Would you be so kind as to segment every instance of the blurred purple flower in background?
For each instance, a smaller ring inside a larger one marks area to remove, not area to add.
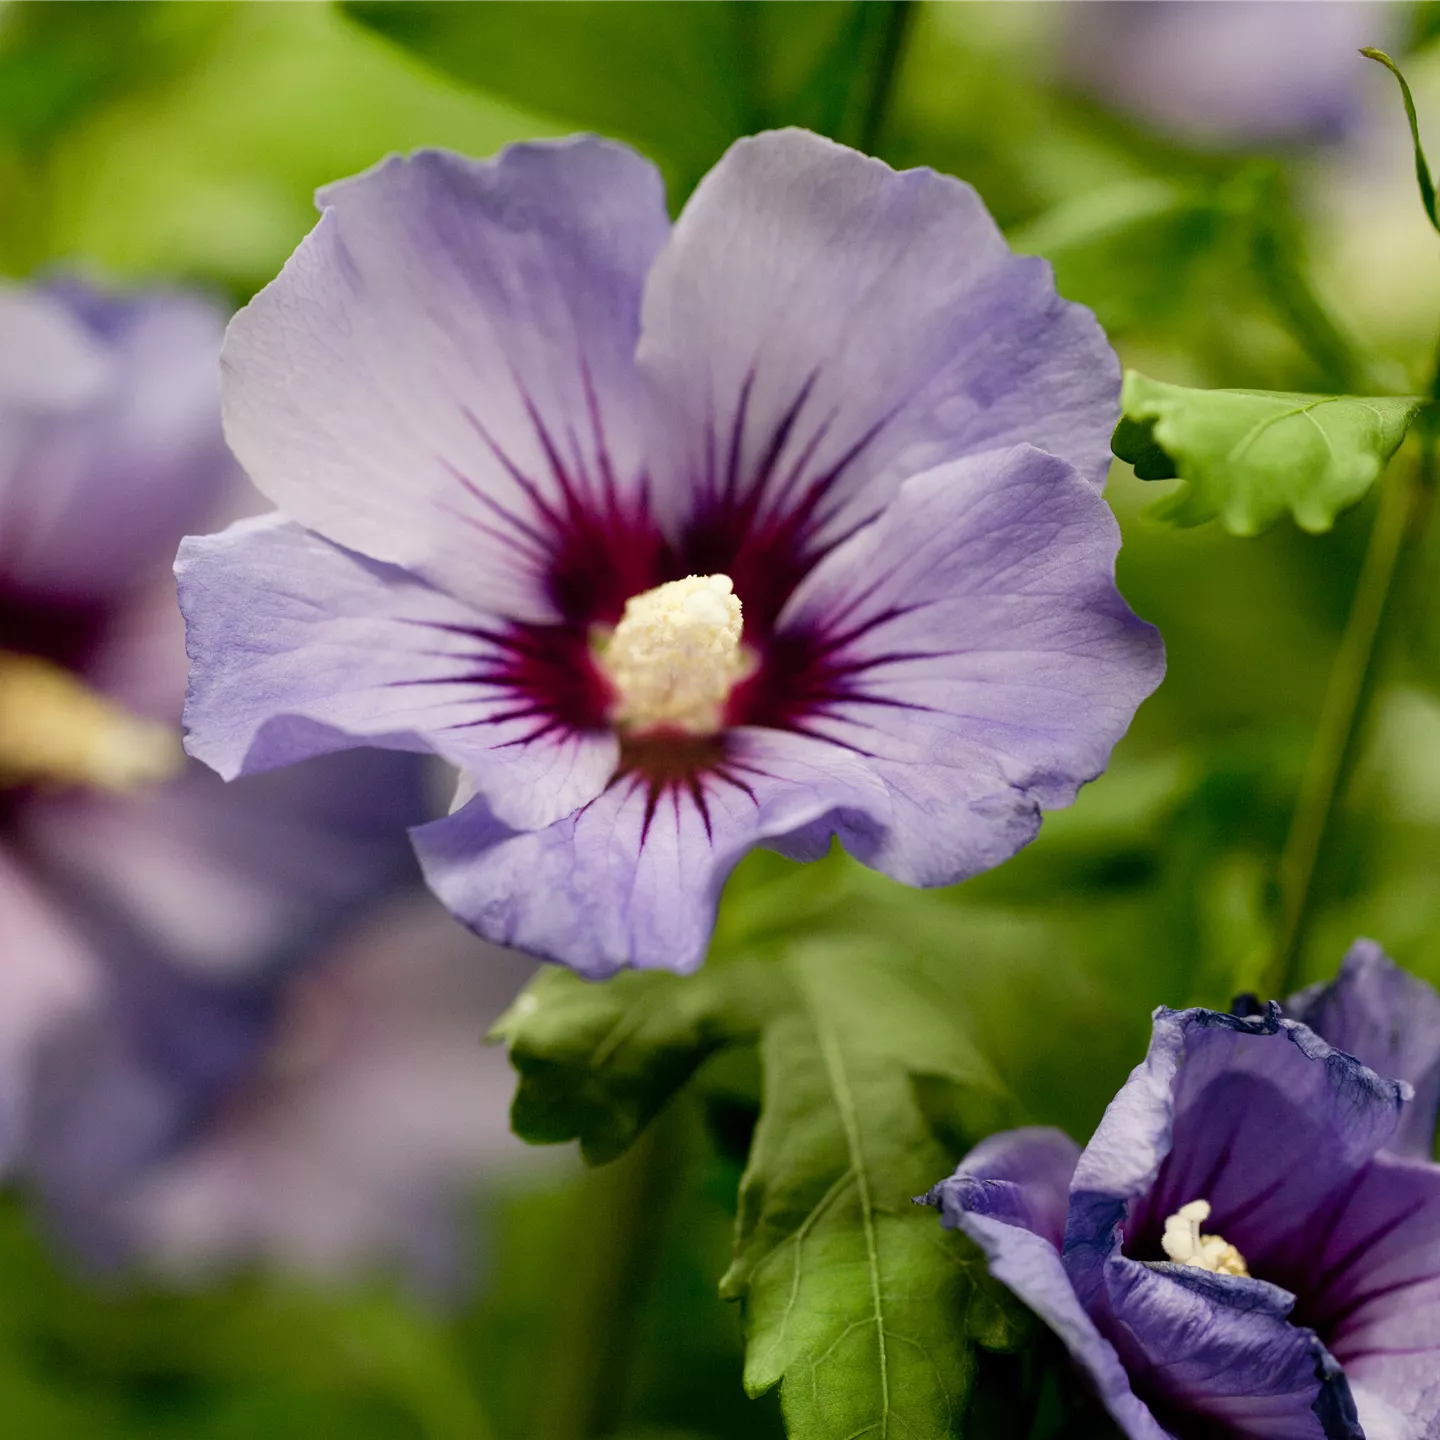
[[[433,750],[462,770],[461,810],[415,833],[426,876],[451,910],[485,936],[602,977],[625,965],[691,970],[703,960],[725,876],[752,845],[816,859],[836,836],[861,861],[912,885],[948,884],[999,863],[1036,835],[1041,809],[1064,805],[1096,774],[1164,668],[1158,636],[1130,613],[1113,585],[1118,529],[1100,494],[1118,395],[1118,363],[1090,312],[1058,299],[1046,263],[1012,254],[972,189],[927,170],[903,173],[800,130],[739,141],[702,183],[672,230],[656,169],[625,147],[590,139],[513,147],[484,164],[439,151],[394,159],[321,193],[322,219],[277,280],[233,321],[225,352],[227,433],[249,473],[283,512],[186,545],[177,568],[195,663],[188,717],[191,751],[228,777],[359,744]]]
[[[1358,48],[1391,44],[1404,7],[1368,0],[1246,0],[1242,3],[1218,3],[1214,0],[1096,0],[1066,7],[1060,72],[1111,108],[1126,111],[1175,135],[1222,144],[1334,140],[1346,136],[1361,119],[1367,74]]]
[[[1440,1168],[1432,1161],[1440,1088],[1440,995],[1395,969],[1369,942],[1358,943],[1335,983],[1298,996],[1293,1005],[1325,1034],[1270,1007],[1245,1015],[1159,1009],[1149,1054],[1121,1089],[1084,1152],[1059,1131],[1037,1127],[991,1136],[925,1198],[984,1249],[992,1271],[1058,1333],[1130,1440],[1194,1434],[1423,1440],[1440,1432]]]
[[[496,1149],[507,1089],[503,1057],[481,1052],[480,1036],[519,983],[521,961],[490,956],[425,897],[403,829],[426,814],[422,760],[378,753],[337,756],[230,788],[182,755],[178,727],[185,682],[183,632],[168,566],[181,534],[235,514],[249,494],[220,434],[217,360],[223,320],[206,302],[173,293],[108,298],[79,285],[0,290],[0,980],[0,1130],[6,1160],[40,1195],[46,1217],[70,1247],[97,1264],[144,1258],[180,1266],[260,1255],[320,1267],[398,1254],[431,1276],[448,1244],[443,1206]],[[363,911],[385,904],[380,930]]]

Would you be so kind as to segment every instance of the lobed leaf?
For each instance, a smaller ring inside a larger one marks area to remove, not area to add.
[[[1201,390],[1166,384],[1131,371],[1126,374],[1122,396],[1122,418],[1111,445],[1118,457],[1132,464],[1141,480],[1184,479],[1186,487],[1158,503],[1151,512],[1178,525],[1197,525],[1218,517],[1232,534],[1250,536],[1264,531],[1288,511],[1303,530],[1319,533],[1330,529],[1339,513],[1364,497],[1402,441],[1424,402],[1420,397],[1372,397],[1237,390]]]
[[[724,1046],[755,1037],[767,1011],[786,1000],[783,977],[771,966],[739,964],[714,967],[692,978],[653,972],[625,972],[600,985],[555,967],[542,971],[495,1026],[490,1038],[506,1042],[520,1079],[511,1111],[514,1133],[532,1143],[559,1143],[578,1138],[586,1161],[599,1165],[622,1154],[707,1057]]]
[[[993,1096],[1003,1089],[991,1069],[914,978],[862,947],[839,951],[816,945],[790,957],[798,1007],[767,1027],[762,1045],[766,1098],[741,1189],[735,1261],[722,1283],[722,1293],[743,1303],[747,1338],[746,1387],[754,1395],[782,1382],[781,1400],[789,1434],[797,1440],[848,1440],[852,1437],[959,1436],[974,1374],[972,1338],[977,1328],[987,1342],[1004,1344],[1008,1336],[994,1292],[974,1284],[982,1268],[971,1246],[914,1206],[911,1199],[954,1163],[928,1125],[910,1081],[916,1071],[936,1074]]]
[[[747,1339],[746,1387],[755,1396],[780,1383],[782,1408],[793,1440],[842,1440],[862,1436],[959,1436],[975,1368],[973,1345],[1012,1346],[1027,1322],[1008,1295],[989,1282],[974,1247],[911,1202],[954,1165],[954,1150],[1011,1115],[1005,1087],[955,1019],[956,1010],[913,963],[892,961],[893,939],[812,941],[775,962],[723,962],[692,978],[627,973],[597,987],[558,970],[542,973],[497,1027],[522,1077],[514,1111],[517,1133],[539,1141],[579,1137],[586,1157],[595,1162],[619,1155],[707,1056],[728,1045],[759,1042],[765,1075],[762,1109],[741,1188],[734,1261],[721,1292],[742,1302]]]

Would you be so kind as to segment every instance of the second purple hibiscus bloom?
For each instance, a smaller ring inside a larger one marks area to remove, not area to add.
[[[602,977],[625,965],[692,970],[703,958],[726,874],[756,844],[815,859],[836,835],[857,859],[911,885],[950,884],[1001,862],[1036,835],[1041,809],[1064,805],[1096,774],[1164,669],[1159,637],[1130,613],[1113,584],[1119,530],[1100,495],[1118,394],[1118,364],[1091,313],[1057,298],[1047,264],[1011,253],[973,190],[927,170],[903,173],[802,131],[741,140],[704,180],[672,229],[656,169],[625,147],[591,139],[514,147],[488,163],[426,151],[322,191],[322,219],[279,277],[233,322],[224,357],[228,438],[253,479],[283,512],[186,545],[178,569],[193,658],[190,749],[228,777],[359,744],[433,750],[461,769],[463,809],[414,833],[428,881],[453,911],[483,935]]]
[[[1395,967],[1369,942],[1358,942],[1336,981],[1255,1014],[1157,1010],[1150,1053],[1121,1089],[1083,1153],[1064,1133],[1040,1127],[998,1134],[983,1142],[926,1199],[984,1249],[992,1271],[1057,1333],[1129,1440],[1212,1437],[1236,1440],[1433,1440],[1440,1432],[1440,1166],[1432,1161],[1440,1088],[1440,995]]]

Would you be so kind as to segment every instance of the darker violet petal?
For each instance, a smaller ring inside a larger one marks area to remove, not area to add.
[[[1365,1415],[1364,1396],[1371,1393],[1408,1421],[1423,1440],[1440,1434],[1440,1164],[1381,1154],[1352,1185],[1339,1218],[1310,1236],[1311,1251],[1300,1317],[1324,1335],[1329,1347],[1354,1383]]]
[[[944,1227],[961,1230],[983,1250],[991,1272],[1052,1329],[1093,1383],[1102,1401],[1129,1440],[1173,1440],[1135,1394],[1113,1345],[1097,1329],[1077,1295],[1054,1243],[1036,1228],[1054,1229],[1054,1191],[1062,1173],[1074,1160],[1074,1144],[1054,1130],[1032,1129],[1002,1134],[985,1141],[963,1161],[956,1175],[936,1185],[923,1200],[939,1209]],[[964,1173],[973,1162],[979,1174]]]
[[[109,599],[170,559],[178,536],[211,522],[240,477],[220,429],[218,357],[223,319],[214,307],[192,295],[147,292],[133,297],[102,296],[86,287],[68,284],[34,292],[22,303],[12,295],[0,307],[0,349],[9,351],[17,341],[6,330],[22,326],[21,351],[41,338],[31,333],[37,323],[54,333],[40,346],[40,374],[29,377],[25,390],[0,380],[0,526],[4,588],[13,594],[58,597],[71,604]]]
[[[1113,573],[1120,532],[1106,503],[1066,462],[1026,445],[961,459],[905,481],[882,516],[824,559],[781,612],[776,643],[785,684],[812,701],[799,714],[764,716],[765,692],[754,699],[758,723],[783,723],[861,756],[891,792],[893,817],[888,826],[841,829],[841,841],[863,862],[909,884],[951,884],[1001,862],[1033,836],[1041,808],[1069,804],[1081,784],[1099,774],[1139,704],[1164,675],[1164,653],[1158,634],[1134,616],[1116,591]]]
[[[1111,1336],[1133,1384],[1162,1424],[1179,1435],[1218,1433],[1254,1440],[1364,1440],[1344,1374],[1314,1333],[1288,1320],[1295,1298],[1274,1284],[1170,1264],[1146,1264],[1117,1255],[1105,1264],[1102,1331]]]
[[[1286,1012],[1305,1023],[1336,1048],[1353,1055],[1381,1075],[1410,1082],[1416,1098],[1405,1109],[1390,1148],[1397,1153],[1432,1158],[1440,1106],[1440,995],[1428,984],[1397,967],[1375,942],[1361,939],[1349,949],[1336,980],[1311,987],[1286,1001]]]
[[[928,169],[901,172],[807,131],[785,130],[738,140],[697,187],[646,283],[639,362],[654,389],[662,448],[655,467],[656,504],[692,569],[725,569],[767,622],[775,610],[764,596],[767,573],[780,566],[794,582],[812,558],[882,508],[905,477],[967,455],[1027,441],[1061,456],[1098,487],[1107,473],[1120,376],[1119,365],[1091,312],[1057,297],[1048,263],[1012,253],[974,190]],[[723,565],[709,563],[704,536],[739,530],[747,540]]]
[[[1033,1231],[1058,1250],[1063,1240],[1070,1182],[1081,1148],[1063,1132],[1049,1127],[1028,1127],[993,1135],[972,1149],[960,1164],[954,1176],[936,1185],[924,1200],[942,1209],[949,1223],[956,1224],[961,1211],[987,1215]]]
[[[273,514],[239,522],[221,534],[184,542],[175,567],[193,661],[186,715],[189,750],[226,777],[290,764],[311,755],[362,745],[433,751],[460,767],[503,820],[523,829],[546,825],[596,798],[615,769],[619,745],[609,730],[578,730],[537,712],[505,679],[503,623],[400,569],[347,551]]]
[[[484,162],[437,150],[391,157],[366,173],[321,190],[322,218],[280,273],[232,322],[224,348],[226,431],[257,487],[301,524],[378,560],[404,565],[488,609],[545,621],[564,605],[547,587],[548,562],[569,536],[577,514],[640,504],[645,405],[634,366],[642,284],[670,229],[661,180],[652,164],[621,145],[581,136],[570,140],[512,146]]]
[[[724,880],[746,850],[802,829],[851,807],[883,810],[886,797],[863,764],[836,747],[794,735],[744,727],[727,733],[722,745],[682,774],[648,771],[642,755],[631,769],[624,755],[617,779],[592,803],[544,829],[518,832],[497,819],[482,799],[413,833],[426,880],[452,912],[484,938],[569,965],[589,977],[605,977],[625,966],[692,971],[703,961]]]
[[[1133,1200],[1125,1229],[1129,1253],[1158,1257],[1163,1220],[1191,1201],[1205,1198],[1212,1206],[1211,1228],[1240,1250],[1254,1272],[1288,1285],[1302,1272],[1312,1232],[1395,1129],[1408,1086],[1381,1078],[1272,1006],[1264,1014],[1246,1019],[1205,1010],[1157,1011],[1150,1055],[1123,1086],[1078,1164],[1074,1185],[1077,1202]],[[1075,1235],[1078,1205],[1071,1218],[1073,1238],[1099,1245],[1099,1234]]]

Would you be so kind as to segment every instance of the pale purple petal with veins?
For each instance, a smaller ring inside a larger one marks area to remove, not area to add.
[[[551,554],[604,517],[608,507],[639,504],[644,408],[634,366],[641,286],[670,229],[659,174],[626,147],[584,137],[561,143],[513,146],[486,163],[435,150],[389,158],[370,171],[321,191],[322,219],[275,280],[232,321],[224,352],[226,435],[257,486],[299,523],[375,559],[408,566],[471,602],[533,620],[556,618],[565,605],[547,572]]]
[[[489,939],[565,963],[591,977],[606,976],[625,966],[692,971],[704,958],[723,882],[743,853],[852,804],[885,812],[885,791],[862,763],[831,746],[782,732],[744,728],[730,731],[697,774],[678,772],[668,781],[639,770],[625,773],[593,803],[543,830],[518,833],[495,819],[482,799],[413,833],[426,879],[448,907]]]
[[[228,778],[359,744],[432,750],[468,772],[504,821],[523,828],[545,826],[598,796],[614,770],[619,748],[612,731],[582,729],[536,709],[526,692],[507,682],[506,625],[397,568],[363,558],[273,515],[239,523],[219,536],[188,540],[176,566],[193,651],[192,698],[187,714],[191,751]],[[563,673],[552,676],[555,684],[582,683]]]
[[[777,565],[792,586],[835,541],[881,510],[904,478],[959,457],[1027,441],[1069,460],[1096,486],[1104,481],[1118,398],[1119,366],[1091,312],[1057,298],[1048,263],[1012,253],[974,190],[924,168],[901,172],[803,130],[784,130],[737,141],[692,195],[646,285],[639,362],[655,392],[662,440],[654,465],[657,507],[692,570],[724,568],[767,621],[783,599],[768,588]],[[707,563],[716,534],[739,534],[744,542],[724,567]]]
[[[1440,1434],[1440,1164],[1382,1155],[1360,1176],[1338,1220],[1310,1238],[1318,1243],[1309,1261],[1303,1312],[1305,1321],[1325,1335],[1329,1346],[1356,1386],[1375,1395],[1415,1426],[1415,1436],[1428,1440]]]
[[[829,556],[796,593],[780,616],[774,648],[784,658],[778,696],[757,695],[752,714],[841,746],[864,758],[892,793],[896,821],[883,832],[841,829],[841,838],[858,858],[910,884],[945,884],[998,863],[1035,834],[1041,809],[1069,804],[1080,784],[1100,773],[1139,702],[1163,677],[1163,650],[1156,632],[1136,619],[1115,592],[1113,574],[1120,532],[1108,508],[1063,460],[1022,445],[962,460],[906,481],[881,517]]]

